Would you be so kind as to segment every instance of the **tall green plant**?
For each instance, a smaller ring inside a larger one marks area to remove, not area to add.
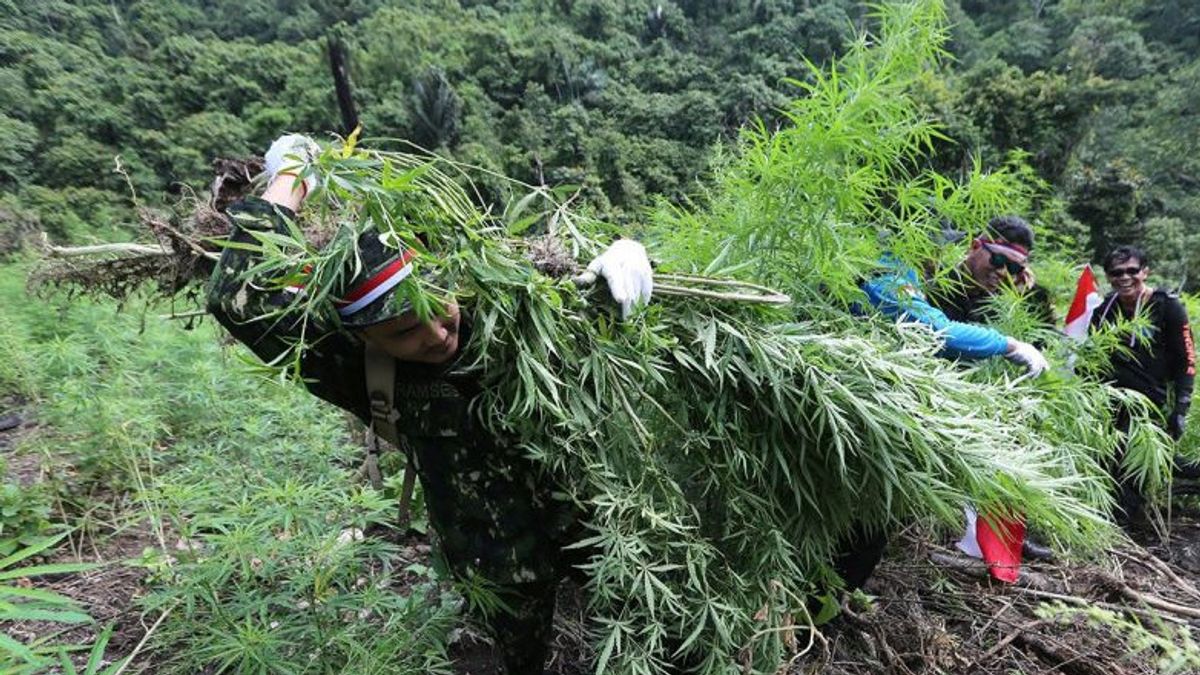
[[[915,264],[935,253],[928,234],[941,211],[972,223],[1028,194],[1022,183],[1002,171],[978,174],[961,187],[920,169],[921,151],[938,132],[929,121],[915,117],[906,84],[933,68],[943,36],[940,2],[892,4],[878,11],[879,35],[862,37],[840,65],[814,75],[806,96],[789,107],[790,124],[776,132],[753,129],[718,177],[709,208],[674,212],[658,220],[669,267],[722,270],[787,287],[801,303],[786,311],[709,299],[665,297],[629,322],[614,322],[601,293],[580,292],[569,280],[543,274],[524,256],[529,247],[504,235],[528,225],[479,211],[451,175],[464,170],[448,161],[346,147],[325,153],[314,170],[325,179],[300,218],[323,220],[339,231],[330,245],[316,252],[294,234],[262,236],[258,276],[287,286],[303,275],[311,290],[290,308],[336,327],[327,302],[362,232],[371,227],[422,253],[398,294],[426,315],[453,296],[474,326],[463,364],[477,372],[484,390],[475,409],[491,430],[526,449],[590,512],[588,588],[600,672],[657,673],[680,661],[698,664],[704,673],[777,670],[797,629],[808,626],[805,597],[835,583],[829,566],[839,541],[861,526],[878,531],[919,517],[955,522],[964,503],[973,502],[986,511],[1023,514],[1063,542],[1088,550],[1113,536],[1104,518],[1110,484],[1104,465],[1120,439],[1107,422],[1105,396],[1062,376],[1034,386],[991,369],[966,371],[935,356],[939,343],[923,328],[849,317],[844,307],[884,250]],[[546,209],[545,231],[585,252],[601,226],[558,207]],[[1070,416],[1099,426],[1071,443],[1057,424]],[[1165,467],[1161,443],[1153,460]]]
[[[19,580],[51,575],[78,572],[95,569],[97,564],[71,563],[21,564],[52,548],[65,537],[66,533],[56,536],[44,537],[17,550],[0,561],[0,623],[11,625],[15,622],[42,621],[60,624],[88,623],[92,620],[73,599],[45,590],[23,586]],[[39,673],[58,661],[54,658],[59,647],[50,643],[45,636],[25,644],[6,633],[0,633],[0,667],[7,673]]]

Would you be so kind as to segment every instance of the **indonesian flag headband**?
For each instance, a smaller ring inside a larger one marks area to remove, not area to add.
[[[376,230],[370,230],[359,237],[358,251],[361,264],[360,271],[347,283],[347,289],[335,303],[343,325],[352,328],[363,328],[389,320],[403,313],[407,308],[395,302],[393,292],[400,283],[412,274],[417,251],[410,248],[393,248],[385,243],[382,236]]]
[[[1029,256],[1029,250],[1025,247],[1019,244],[1002,240],[997,240],[981,236],[976,239],[979,243],[989,248],[996,249],[1001,249],[1025,259]]]

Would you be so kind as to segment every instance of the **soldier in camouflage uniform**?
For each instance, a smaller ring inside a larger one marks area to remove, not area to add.
[[[478,378],[458,362],[459,345],[470,341],[470,317],[460,317],[456,306],[436,321],[422,324],[411,311],[398,315],[394,297],[377,289],[390,283],[406,268],[397,251],[381,249],[376,235],[359,239],[364,271],[349,282],[343,299],[352,300],[359,289],[374,291],[340,308],[343,328],[334,330],[316,324],[313,318],[287,315],[295,289],[272,290],[247,275],[258,260],[253,250],[226,248],[209,283],[208,308],[218,321],[266,363],[285,353],[304,330],[311,346],[302,357],[300,370],[306,387],[315,395],[358,416],[367,425],[381,418],[367,387],[368,344],[396,357],[393,397],[386,414],[399,433],[422,483],[430,520],[440,539],[442,552],[455,576],[494,592],[502,605],[498,613],[484,618],[487,625],[502,624],[503,630],[491,630],[510,674],[541,673],[548,648],[557,581],[572,568],[563,547],[578,539],[579,512],[575,504],[555,497],[554,480],[510,444],[484,430],[468,407],[479,392]],[[249,198],[229,208],[234,242],[255,243],[252,231],[285,232],[286,223],[311,186],[280,170],[285,158],[303,156],[312,143],[302,137],[284,136],[267,153],[267,168],[273,179],[262,199]],[[644,267],[645,279],[615,278],[622,273],[600,258],[590,267],[608,278],[611,287],[645,286],[648,297],[649,263],[625,258],[619,268]]]

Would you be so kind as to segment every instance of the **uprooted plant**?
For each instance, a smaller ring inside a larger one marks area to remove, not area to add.
[[[954,523],[967,502],[987,513],[1020,514],[1057,541],[1087,552],[1111,539],[1108,465],[1125,439],[1111,425],[1111,390],[1064,374],[1018,383],[996,366],[968,370],[936,357],[938,342],[926,329],[847,314],[858,284],[886,251],[914,265],[943,256],[928,239],[940,216],[974,222],[986,214],[1021,208],[1030,193],[1019,172],[977,170],[963,186],[918,168],[936,127],[919,116],[909,94],[913,81],[935,74],[945,27],[940,2],[923,1],[880,8],[878,35],[864,35],[828,73],[814,68],[805,93],[788,111],[791,124],[776,132],[751,128],[718,174],[704,205],[693,210],[662,209],[653,223],[666,273],[704,273],[754,284],[734,289],[702,281],[702,293],[665,294],[628,322],[616,321],[600,298],[570,280],[571,265],[551,267],[529,260],[531,245],[512,236],[535,225],[556,243],[546,250],[589,251],[606,226],[561,204],[553,191],[537,190],[507,209],[481,209],[469,186],[469,169],[441,158],[335,143],[311,169],[321,180],[289,234],[258,234],[263,263],[252,272],[281,286],[305,283],[288,312],[308,314],[336,326],[329,295],[356,255],[355,242],[368,227],[415,251],[426,273],[406,277],[397,296],[428,317],[453,297],[474,326],[464,358],[484,384],[476,409],[490,430],[511,439],[558,477],[590,514],[588,593],[599,671],[651,674],[680,659],[701,664],[703,672],[774,672],[811,622],[808,598],[837,583],[830,564],[840,542],[857,529],[879,531],[916,518]],[[1167,474],[1167,448],[1141,406],[1125,463],[1151,487]],[[759,284],[780,287],[799,302],[785,308],[767,301]],[[304,233],[327,232],[328,244],[316,247]]]

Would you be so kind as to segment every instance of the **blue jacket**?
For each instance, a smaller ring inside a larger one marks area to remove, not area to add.
[[[889,269],[861,284],[870,305],[887,317],[918,322],[928,326],[944,337],[944,354],[951,357],[982,358],[1005,354],[1007,350],[1008,338],[998,331],[981,325],[951,321],[942,311],[930,305],[921,289],[920,280],[915,270],[889,257],[885,257],[881,262]]]

